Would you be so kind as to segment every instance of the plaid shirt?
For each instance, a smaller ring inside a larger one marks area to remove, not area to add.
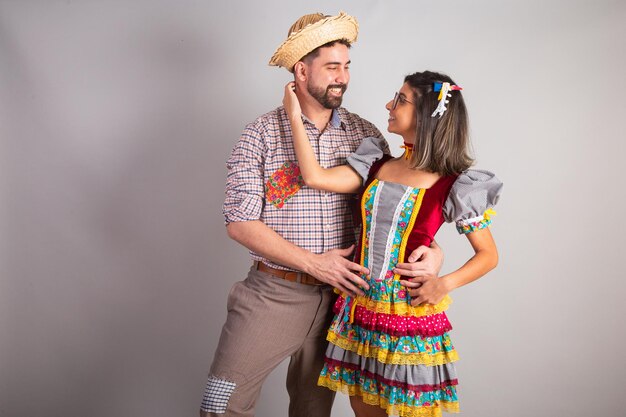
[[[245,128],[227,163],[228,172],[226,190],[226,197],[223,208],[226,223],[257,220],[261,221],[291,243],[315,253],[322,253],[332,249],[347,247],[355,241],[350,206],[353,195],[335,193],[313,189],[304,185],[297,163],[290,124],[285,109],[281,106],[257,119]],[[345,164],[347,156],[353,152],[365,137],[383,137],[374,125],[342,108],[333,110],[330,122],[322,133],[307,118],[303,117],[306,132],[320,165],[325,168]],[[250,250],[252,260],[261,261],[275,268],[290,269],[280,265],[275,264]]]

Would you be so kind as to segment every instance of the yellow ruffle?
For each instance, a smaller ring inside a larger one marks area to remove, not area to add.
[[[381,301],[377,301],[364,296],[356,296],[356,304],[369,310],[378,313],[390,314],[402,316],[409,316],[416,317],[430,315],[443,312],[448,309],[448,308],[452,302],[452,300],[447,294],[442,301],[434,305],[430,304],[426,304],[415,307],[407,303],[395,302],[393,303]],[[347,295],[344,293],[342,295],[345,299]]]
[[[363,193],[361,200],[361,226],[362,230],[361,245],[360,264],[363,265],[365,257],[365,246],[364,242],[366,241],[367,233],[367,227],[365,227],[366,223],[366,200],[370,193],[373,186],[378,183],[378,179],[374,179],[369,185]]]
[[[367,392],[363,391],[359,385],[349,385],[339,381],[332,380],[327,376],[320,376],[318,380],[318,385],[339,392],[352,396],[360,396],[364,403],[371,405],[377,405],[386,410],[388,415],[398,415],[402,417],[441,417],[442,410],[451,413],[457,413],[460,411],[458,402],[439,401],[436,405],[416,407],[403,404],[390,404],[386,398]]]
[[[374,346],[363,344],[356,340],[351,340],[341,336],[329,330],[327,334],[327,341],[345,350],[354,352],[363,357],[375,358],[379,361],[386,364],[413,365],[420,365],[434,366],[454,362],[458,360],[458,354],[454,348],[446,352],[442,351],[434,353],[415,353],[393,352]]]

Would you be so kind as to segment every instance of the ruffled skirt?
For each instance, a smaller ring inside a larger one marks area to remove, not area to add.
[[[385,409],[388,415],[398,415],[404,417],[441,416],[442,411],[459,412],[456,388],[458,383],[454,363],[458,357],[448,334],[451,326],[444,312],[452,300],[446,296],[439,304],[412,307],[406,290],[397,279],[373,282],[365,297],[359,296],[355,298],[341,293],[334,306],[335,316],[327,336],[329,343],[326,353],[325,363],[317,384],[352,396],[359,395],[366,404],[377,405]]]

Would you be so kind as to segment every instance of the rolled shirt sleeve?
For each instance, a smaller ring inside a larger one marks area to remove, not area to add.
[[[262,136],[261,128],[258,124],[252,123],[245,128],[238,143],[234,148],[230,157],[227,162],[227,170],[226,195],[223,207],[223,212],[226,224],[233,222],[259,220],[263,211],[264,199],[264,160],[267,150]]]

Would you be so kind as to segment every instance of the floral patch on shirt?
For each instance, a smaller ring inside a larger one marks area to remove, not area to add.
[[[277,208],[282,208],[287,201],[297,193],[304,183],[299,167],[295,162],[287,161],[277,170],[269,178],[265,185],[265,190],[266,200]]]

